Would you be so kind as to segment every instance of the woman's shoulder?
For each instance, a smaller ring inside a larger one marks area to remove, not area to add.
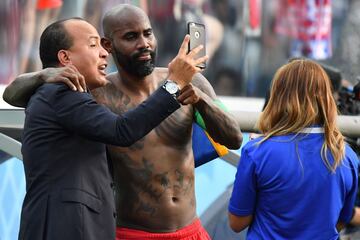
[[[264,142],[261,141],[265,138],[262,136],[258,136],[257,138],[251,139],[242,147],[242,151],[246,153],[250,154],[256,151],[259,151],[259,149],[264,149],[264,144],[266,148],[267,143],[265,143],[269,140],[265,140]]]
[[[291,150],[289,149],[293,149],[293,144],[294,136],[286,135],[282,135],[284,136],[273,136],[265,140],[264,141],[264,136],[260,136],[247,142],[243,147],[243,153],[245,153],[249,155],[254,157],[257,156],[262,156],[265,154],[272,154],[270,155],[277,154],[283,154],[285,150],[285,152],[287,152]]]
[[[345,146],[345,157],[349,159],[356,164],[358,164],[359,160],[358,156],[357,155],[354,150],[350,147],[350,145],[346,143]]]
[[[293,136],[288,135],[278,136],[272,136],[264,140],[264,136],[262,135],[257,135],[256,138],[250,138],[250,139],[244,147],[251,148],[257,147],[262,145],[263,146],[271,146],[276,145],[282,143],[290,142],[292,140]]]

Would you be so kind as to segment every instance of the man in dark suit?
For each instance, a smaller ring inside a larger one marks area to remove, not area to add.
[[[186,37],[177,56],[169,65],[170,69],[168,79],[172,79],[159,87],[148,99],[137,107],[120,115],[116,115],[103,106],[97,104],[89,93],[72,91],[62,83],[41,85],[31,98],[27,106],[22,145],[27,190],[22,209],[19,239],[47,239],[51,240],[92,239],[111,240],[115,239],[115,212],[113,186],[107,163],[105,143],[119,146],[128,147],[148,133],[164,119],[180,107],[175,97],[183,87],[190,82],[194,74],[200,71],[195,65],[207,58],[194,60],[193,57],[199,49],[194,50],[194,54],[187,54],[188,37]],[[105,69],[107,53],[100,43],[100,38],[95,28],[82,19],[69,19],[56,22],[48,26],[41,36],[40,55],[44,67],[61,67],[76,68],[83,77],[90,90],[107,84]]]

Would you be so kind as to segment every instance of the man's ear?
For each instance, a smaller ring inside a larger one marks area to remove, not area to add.
[[[60,64],[65,66],[69,64],[71,64],[70,55],[69,57],[69,52],[66,50],[60,50],[57,55],[59,60]]]
[[[111,41],[107,38],[103,37],[102,39],[101,37],[101,44],[104,49],[109,53],[111,53],[112,45]]]

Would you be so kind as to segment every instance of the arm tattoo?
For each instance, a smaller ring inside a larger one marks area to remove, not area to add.
[[[202,75],[197,75],[194,81],[194,85],[202,90],[203,94],[202,99],[194,105],[201,115],[205,123],[207,131],[213,139],[215,141],[226,146],[227,147],[232,149],[236,149],[240,147],[242,139],[240,128],[236,121],[234,117],[229,114],[225,112],[214,103],[213,100],[216,100],[216,95],[213,89],[209,83]]]
[[[215,100],[216,99],[216,95],[211,85],[204,77],[200,77],[199,75],[195,75],[192,82],[194,86],[195,86],[201,90],[203,92],[208,95],[211,99]]]

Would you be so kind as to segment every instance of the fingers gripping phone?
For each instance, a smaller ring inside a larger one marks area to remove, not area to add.
[[[188,33],[190,36],[190,40],[188,50],[188,52],[200,45],[203,45],[203,47],[200,51],[196,56],[197,59],[206,55],[206,43],[205,26],[202,24],[193,22],[189,22],[188,25]],[[206,62],[204,62],[196,66],[202,69],[206,69]]]

